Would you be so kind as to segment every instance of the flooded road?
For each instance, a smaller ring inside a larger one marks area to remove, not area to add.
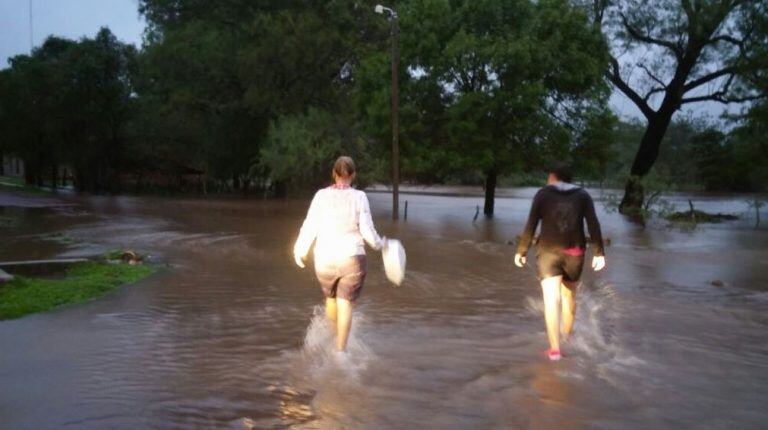
[[[352,367],[340,367],[331,352],[331,332],[320,315],[321,293],[310,268],[296,268],[290,252],[309,201],[165,199],[146,197],[74,197],[41,201],[0,194],[0,260],[91,255],[119,247],[151,254],[165,266],[158,274],[90,303],[0,323],[0,429],[189,429],[193,428],[400,429],[530,429],[767,428],[768,417],[768,229],[753,229],[749,220],[685,229],[658,223],[641,229],[597,204],[605,235],[612,238],[604,273],[586,273],[579,291],[575,338],[564,347],[564,360],[550,364],[541,354],[547,346],[541,314],[542,302],[533,272],[512,267],[513,246],[507,245],[521,230],[535,189],[516,189],[502,192],[495,219],[471,221],[482,197],[409,195],[409,220],[392,223],[389,219],[390,194],[368,193],[379,233],[401,239],[408,252],[408,274],[401,288],[387,285],[379,255],[369,250],[369,275],[355,314],[350,347]],[[697,209],[740,213],[748,209],[742,198],[695,198]],[[675,196],[682,210],[689,196]]]

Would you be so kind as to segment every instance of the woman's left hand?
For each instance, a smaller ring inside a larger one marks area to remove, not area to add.
[[[295,261],[297,265],[298,266],[303,269],[304,268],[306,267],[302,257],[298,255],[294,255]]]

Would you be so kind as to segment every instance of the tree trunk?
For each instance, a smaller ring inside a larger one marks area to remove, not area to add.
[[[25,169],[24,176],[26,184],[31,185],[36,185],[36,176],[35,171],[36,169],[30,161],[30,159],[25,159],[24,161]]]
[[[233,191],[236,192],[241,189],[240,188],[241,184],[239,175],[237,173],[233,173],[232,177],[233,181]]]
[[[492,218],[494,214],[495,200],[495,191],[497,183],[497,178],[498,174],[495,170],[491,170],[491,171],[487,173],[485,185],[485,194],[484,213],[487,218]]]
[[[274,196],[277,198],[286,198],[288,193],[288,186],[287,182],[283,181],[276,181],[273,183],[274,191]]]
[[[5,163],[5,159],[4,154],[2,150],[0,150],[0,176],[4,175],[5,173],[4,169]]]
[[[636,215],[640,214],[644,200],[644,188],[642,182],[643,177],[649,173],[659,154],[659,150],[661,142],[669,126],[674,110],[670,109],[661,109],[658,114],[649,120],[646,130],[641,140],[640,146],[633,163],[630,177],[627,182],[625,189],[625,193],[619,207],[620,213],[627,215]]]
[[[55,191],[58,187],[58,167],[59,166],[54,163],[51,167],[51,189]]]

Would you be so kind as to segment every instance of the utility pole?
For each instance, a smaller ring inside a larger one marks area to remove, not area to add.
[[[399,53],[399,30],[398,17],[395,10],[381,5],[376,5],[375,12],[382,14],[386,12],[390,23],[391,39],[391,79],[392,83],[391,100],[392,147],[391,152],[391,165],[392,193],[393,197],[392,206],[392,220],[399,220],[399,110],[398,85]]]
[[[399,121],[399,90],[398,85],[399,53],[399,27],[396,12],[391,19],[392,35],[392,85],[391,106],[392,128],[392,176],[393,198],[393,220],[399,219]]]

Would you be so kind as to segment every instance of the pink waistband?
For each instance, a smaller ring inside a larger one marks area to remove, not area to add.
[[[586,251],[582,248],[578,247],[573,247],[569,248],[562,249],[562,253],[569,256],[583,256],[585,252]]]

